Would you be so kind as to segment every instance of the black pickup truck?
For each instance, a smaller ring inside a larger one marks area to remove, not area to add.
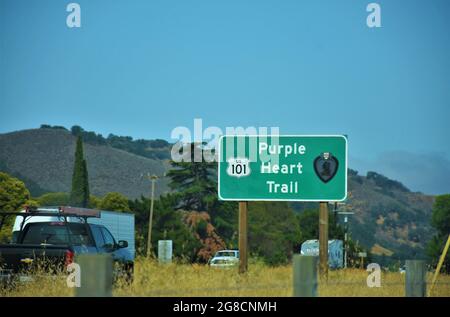
[[[107,228],[101,225],[87,223],[88,216],[73,215],[69,214],[59,215],[44,213],[35,213],[25,217],[51,217],[59,221],[42,222],[38,221],[25,224],[14,238],[14,243],[0,245],[0,281],[11,281],[16,277],[26,277],[36,270],[43,270],[47,273],[64,272],[68,264],[72,263],[77,254],[88,253],[94,254],[101,253],[111,253],[116,268],[120,268],[121,273],[125,272],[128,279],[132,279],[133,263],[125,249],[128,245],[127,241],[116,241]],[[17,215],[23,217],[24,213],[3,213],[1,217]],[[72,218],[79,218],[80,222],[67,222],[68,217]]]

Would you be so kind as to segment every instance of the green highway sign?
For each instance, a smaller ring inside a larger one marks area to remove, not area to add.
[[[342,201],[346,199],[347,193],[347,138],[342,135],[283,135],[261,136],[222,136],[219,141],[218,162],[218,194],[220,200],[251,201]]]

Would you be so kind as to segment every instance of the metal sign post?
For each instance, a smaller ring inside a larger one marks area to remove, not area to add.
[[[328,210],[328,202],[321,202],[319,212],[319,261],[320,273],[321,277],[327,277],[328,273],[328,217],[329,219]]]
[[[248,219],[248,206],[247,202],[239,202],[239,273],[246,273],[248,266],[248,250],[247,246],[248,238],[247,234],[248,230],[247,231]]]

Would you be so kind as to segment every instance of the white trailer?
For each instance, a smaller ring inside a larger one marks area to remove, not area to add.
[[[343,268],[343,240],[328,240],[328,261],[329,267],[334,269]],[[313,240],[308,240],[304,242],[301,246],[300,254],[304,255],[308,255],[319,256],[319,240],[315,239]]]

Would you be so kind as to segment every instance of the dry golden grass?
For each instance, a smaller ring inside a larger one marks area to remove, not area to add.
[[[30,282],[22,283],[13,288],[6,288],[0,289],[0,297],[8,296],[15,297],[50,297],[73,296],[75,291],[71,288],[68,288],[66,282],[66,277],[62,275],[58,276],[49,277],[47,276],[42,276],[34,277],[34,281]]]
[[[292,296],[292,266],[269,267],[259,262],[250,262],[248,274],[242,275],[238,274],[236,269],[217,269],[197,264],[176,264],[160,265],[154,261],[149,261],[144,258],[138,258],[135,265],[135,279],[133,284],[129,285],[120,282],[114,287],[113,296],[171,296],[175,297],[192,296],[249,296],[253,297],[274,296]],[[404,275],[399,273],[382,273],[381,288],[370,288],[365,284],[368,274],[365,270],[351,269],[346,270],[330,271],[328,281],[320,280],[319,285],[319,296],[404,296]],[[34,281],[9,290],[0,290],[0,296],[74,296],[74,289],[67,288],[65,276],[61,275],[56,277],[39,277]],[[441,274],[432,296],[450,296],[450,276]],[[428,279],[431,280],[431,273]]]

